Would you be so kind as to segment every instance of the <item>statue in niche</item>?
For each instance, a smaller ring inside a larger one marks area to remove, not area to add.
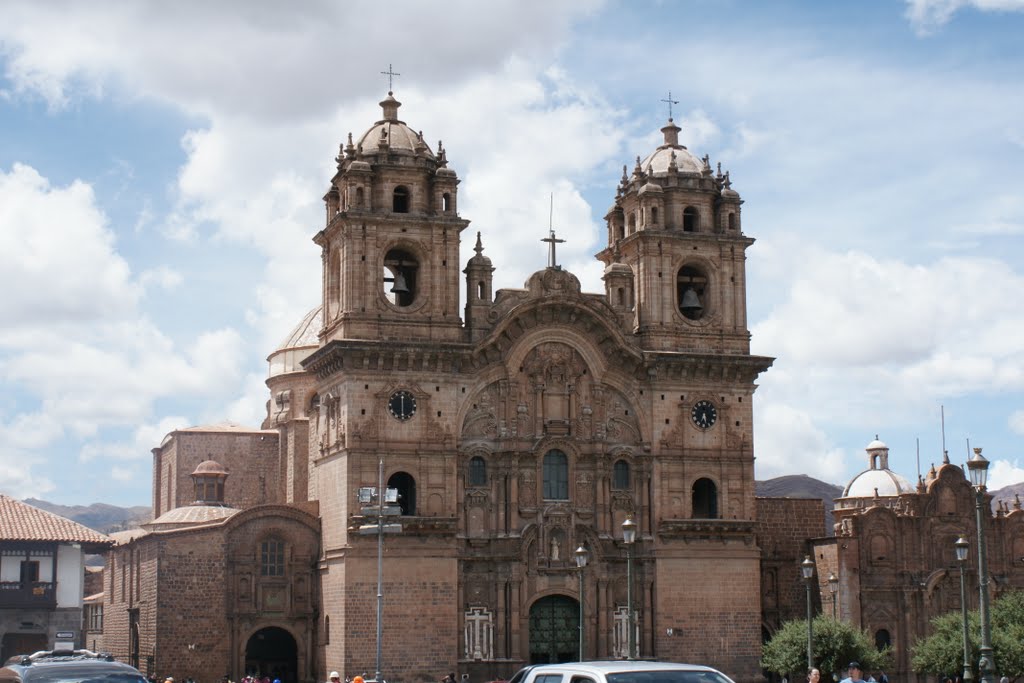
[[[558,538],[552,538],[551,542],[550,557],[551,561],[558,561],[560,552],[560,544]]]

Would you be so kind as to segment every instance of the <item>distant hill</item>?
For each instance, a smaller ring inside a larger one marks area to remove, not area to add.
[[[96,503],[86,506],[68,506],[56,504],[33,498],[29,498],[22,501],[27,504],[66,518],[102,533],[110,533],[116,531],[134,528],[152,519],[151,507],[146,506],[120,507],[102,503]]]
[[[1011,512],[1016,501],[1016,496],[1019,496],[1024,505],[1024,482],[1022,482],[1001,488],[992,492],[993,498],[993,508],[994,510],[997,502],[1005,502],[1009,505]]]
[[[801,498],[820,499],[824,502],[825,514],[825,532],[831,536],[833,525],[832,511],[834,507],[834,499],[841,495],[843,491],[843,487],[832,484],[804,475],[787,475],[763,481],[755,481],[755,489],[757,497]]]

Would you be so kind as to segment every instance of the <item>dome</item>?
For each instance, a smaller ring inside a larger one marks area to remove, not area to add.
[[[277,346],[277,351],[289,349],[319,345],[318,335],[323,325],[322,304],[310,310],[281,343]]]
[[[238,513],[240,510],[220,505],[209,505],[200,504],[196,505],[188,505],[172,509],[142,527],[152,530],[180,528],[224,520]]]
[[[681,129],[670,118],[667,124],[661,129],[664,135],[664,143],[639,163],[640,168],[654,174],[667,174],[672,166],[676,172],[695,174],[701,174],[705,168],[704,163],[678,142],[678,134]]]
[[[659,194],[664,193],[661,187],[655,184],[648,182],[641,187],[638,194],[642,195],[650,193]]]
[[[192,475],[216,475],[227,476],[228,474],[226,468],[215,460],[207,460],[200,463],[193,472]]]
[[[422,136],[397,118],[397,110],[402,104],[394,98],[391,92],[380,104],[384,113],[384,118],[376,123],[365,133],[361,137],[355,146],[364,154],[376,154],[384,143],[390,152],[404,152],[410,154],[423,154],[430,158],[435,158],[434,154],[423,140]]]
[[[605,275],[618,274],[631,276],[633,272],[631,267],[627,264],[618,262],[608,264],[604,271]]]
[[[887,451],[889,447],[883,442],[876,437],[874,440],[866,446],[865,450],[870,451],[883,449]]]
[[[481,233],[478,231],[477,236],[476,244],[474,248],[475,254],[474,256],[470,258],[467,264],[467,270],[471,268],[483,268],[493,270],[492,261],[487,257],[483,255],[483,251]]]
[[[876,490],[879,497],[897,496],[903,493],[910,493],[914,490],[906,479],[888,469],[870,469],[862,472],[853,478],[847,486],[843,493],[842,498],[870,498],[876,496]]]

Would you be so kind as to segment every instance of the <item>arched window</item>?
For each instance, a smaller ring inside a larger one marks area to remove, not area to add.
[[[401,307],[409,306],[415,301],[418,281],[418,262],[412,254],[402,249],[391,249],[385,256],[383,278],[384,293],[388,300],[395,305]]]
[[[651,219],[650,221],[652,225],[657,225],[658,221],[658,211],[657,207],[651,207],[650,212]]]
[[[481,456],[476,456],[470,459],[469,466],[469,484],[472,486],[482,486],[487,484],[487,472],[486,461]]]
[[[558,450],[553,450],[545,454],[543,461],[543,498],[549,500],[568,500],[568,460],[566,454]]]
[[[733,211],[728,214],[728,229],[731,231],[736,229],[736,215]]]
[[[261,576],[274,577],[284,576],[285,559],[285,545],[282,540],[275,538],[269,538],[261,543],[260,561],[261,571]]]
[[[620,224],[616,226],[616,235],[617,239],[624,239],[625,235],[624,225]]]
[[[636,230],[637,225],[636,224],[636,217],[635,212],[629,216],[628,234],[633,234]]]
[[[363,208],[364,204],[364,191],[362,187],[357,187],[355,193],[355,208]]]
[[[891,645],[891,637],[889,631],[885,629],[879,629],[874,635],[876,650],[877,648],[880,652]]]
[[[717,488],[715,484],[712,480],[705,478],[701,478],[694,482],[692,489],[692,517],[700,519],[718,519],[718,509]]]
[[[685,207],[683,214],[683,230],[686,232],[697,232],[699,228],[699,218],[697,210],[693,207]]]
[[[408,189],[403,186],[397,186],[393,192],[393,213],[409,213],[410,194]]]
[[[485,282],[481,281],[477,283],[477,298],[481,300],[485,298],[486,294]]]
[[[444,193],[442,196],[442,211],[447,212],[451,211],[451,198],[450,193]]]
[[[618,490],[627,490],[630,486],[630,468],[628,463],[624,460],[619,460],[614,463],[613,469],[612,488]]]
[[[398,504],[401,510],[401,514],[407,516],[411,516],[416,514],[416,484],[414,478],[409,474],[405,472],[396,472],[389,477],[386,488],[398,490]]]

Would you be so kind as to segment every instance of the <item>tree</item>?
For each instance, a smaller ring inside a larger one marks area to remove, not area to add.
[[[823,680],[827,680],[828,673],[845,672],[850,661],[858,661],[866,672],[890,668],[891,648],[887,647],[883,650],[876,649],[869,635],[846,622],[822,615],[813,620],[813,650],[815,666],[823,672]],[[795,620],[784,623],[763,649],[762,666],[766,670],[783,675],[806,671],[807,666],[806,656],[807,644],[807,620]]]
[[[1014,679],[1024,676],[1024,591],[1015,591],[1005,594],[993,602],[991,611],[992,643],[996,666],[999,674]],[[963,668],[963,638],[961,613],[956,611],[932,619],[932,635],[917,641],[912,649],[912,666],[915,672],[940,675],[961,673]],[[979,677],[978,666],[980,642],[980,618],[977,610],[968,613],[968,640],[969,662],[976,681]]]

